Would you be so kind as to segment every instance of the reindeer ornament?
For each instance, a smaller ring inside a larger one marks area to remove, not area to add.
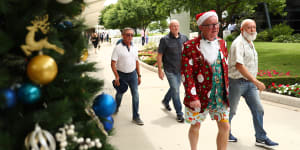
[[[25,41],[26,45],[21,45],[21,47],[25,54],[28,56],[34,51],[38,51],[44,48],[54,50],[61,54],[64,54],[64,50],[60,48],[55,45],[48,42],[48,38],[46,36],[45,38],[38,41],[35,41],[35,34],[39,29],[41,30],[43,34],[47,34],[49,30],[48,14],[43,17],[36,17],[36,19],[30,22],[34,25],[30,26],[28,26],[25,28],[29,31],[26,37]]]

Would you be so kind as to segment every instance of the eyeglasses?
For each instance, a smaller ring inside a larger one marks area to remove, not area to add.
[[[124,35],[128,37],[133,37],[133,34],[128,34],[130,33]]]
[[[216,28],[219,27],[220,23],[215,23],[217,24],[213,24],[201,25],[207,27],[210,29]]]

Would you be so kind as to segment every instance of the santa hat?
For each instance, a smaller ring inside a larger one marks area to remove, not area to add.
[[[207,19],[212,16],[216,16],[218,19],[218,15],[217,15],[215,10],[209,10],[211,11],[204,12],[196,15],[196,18],[198,26],[202,25],[203,22]]]

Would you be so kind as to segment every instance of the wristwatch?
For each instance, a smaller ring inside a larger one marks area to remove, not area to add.
[[[140,77],[142,76],[138,74],[138,77]]]

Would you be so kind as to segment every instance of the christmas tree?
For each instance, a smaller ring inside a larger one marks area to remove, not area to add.
[[[99,123],[89,112],[95,95],[100,91],[103,85],[102,81],[90,77],[85,73],[96,71],[93,63],[81,63],[83,52],[87,50],[88,42],[84,32],[86,28],[80,16],[85,6],[84,0],[0,0],[0,76],[0,96],[0,150],[12,150],[33,149],[34,145],[29,144],[33,142],[39,143],[38,146],[45,144],[53,148],[53,143],[51,143],[51,136],[56,144],[56,149],[93,149],[110,150],[114,148],[106,141],[107,134],[98,127]],[[42,129],[32,133],[37,129]],[[32,138],[30,142],[31,136],[37,136]],[[29,143],[26,148],[25,143]]]

